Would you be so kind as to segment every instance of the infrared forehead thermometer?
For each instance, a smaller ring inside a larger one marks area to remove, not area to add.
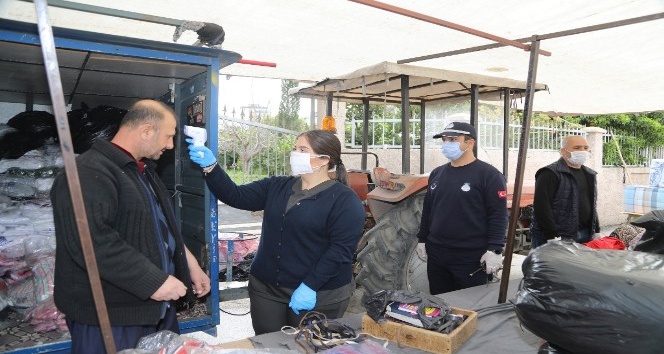
[[[205,128],[196,127],[185,125],[184,128],[184,134],[187,136],[192,138],[194,146],[204,146],[207,138],[207,133]],[[199,151],[199,156],[203,157],[204,153]]]

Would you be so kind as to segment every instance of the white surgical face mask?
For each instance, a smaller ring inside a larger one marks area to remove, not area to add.
[[[296,176],[313,172],[310,160],[311,160],[311,155],[308,153],[304,153],[292,151],[290,155],[290,161],[291,171],[292,175]]]
[[[583,165],[587,160],[589,156],[589,152],[587,151],[571,151],[567,150],[569,151],[571,155],[569,159],[568,160],[571,164],[576,165]]]

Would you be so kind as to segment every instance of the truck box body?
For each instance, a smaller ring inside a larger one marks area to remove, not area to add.
[[[178,126],[174,149],[165,153],[158,162],[159,174],[173,195],[177,219],[186,244],[208,273],[212,282],[211,293],[200,305],[201,309],[193,312],[190,318],[180,318],[181,332],[205,331],[214,334],[219,321],[217,222],[217,203],[205,186],[200,169],[189,160],[183,129],[184,124],[203,127],[208,131],[207,146],[215,152],[217,148],[218,77],[220,69],[236,62],[241,58],[240,54],[224,50],[166,43],[73,30],[55,28],[54,32],[57,54],[65,100],[71,110],[85,104],[91,108],[104,105],[125,109],[138,100],[144,98],[156,99],[172,105],[178,116]],[[19,107],[32,111],[33,105],[52,106],[36,24],[0,20],[0,119],[0,123],[10,119],[1,110]],[[30,332],[30,326],[20,326],[29,340],[2,337],[8,331],[0,329],[0,352],[27,353],[68,352],[70,347],[67,337],[50,334],[42,336]]]

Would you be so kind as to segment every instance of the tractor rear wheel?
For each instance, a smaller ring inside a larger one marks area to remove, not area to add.
[[[383,215],[378,223],[364,237],[368,243],[356,257],[361,267],[355,281],[361,286],[357,289],[363,291],[362,297],[363,301],[372,294],[380,290],[403,289],[428,292],[428,284],[426,274],[426,263],[420,260],[416,253],[417,240],[423,205],[424,193],[419,193],[408,198]]]

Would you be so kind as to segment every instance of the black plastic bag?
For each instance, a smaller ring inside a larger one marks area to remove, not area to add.
[[[664,271],[664,256],[641,252],[591,249],[580,244],[557,241],[548,243],[531,251],[522,266],[524,277],[515,301],[515,311],[523,326],[556,347],[574,353],[642,353],[661,353],[664,343],[664,283],[661,278]]]
[[[0,159],[16,159],[21,157],[27,152],[40,147],[45,143],[47,139],[57,136],[54,116],[50,113],[43,111],[27,111],[17,114],[7,122],[7,126],[17,130],[5,130],[0,137]]]
[[[21,131],[11,131],[6,133],[0,137],[0,159],[17,159],[21,157],[27,152],[38,148],[44,145],[46,138],[40,137],[32,133]]]
[[[636,251],[664,254],[664,226],[664,210],[656,210],[647,213],[632,221],[631,224],[635,226],[645,228],[646,230],[637,244],[634,249]]]
[[[87,114],[89,110],[88,106],[84,103],[82,103],[81,108],[72,110],[67,113],[70,135],[71,133],[72,140],[76,141],[77,137],[81,135],[84,131],[85,126],[87,121]]]
[[[119,108],[108,106],[99,106],[87,111],[85,107],[79,110],[72,111],[67,115],[70,122],[70,126],[74,126],[72,133],[75,152],[80,154],[88,150],[97,139],[103,139],[109,141],[114,137],[118,130],[121,121],[127,111]]]
[[[7,122],[7,125],[17,129],[20,131],[34,135],[37,139],[41,139],[44,141],[49,138],[55,138],[57,135],[55,120],[54,115],[48,112],[42,111],[25,111],[16,115]]]

